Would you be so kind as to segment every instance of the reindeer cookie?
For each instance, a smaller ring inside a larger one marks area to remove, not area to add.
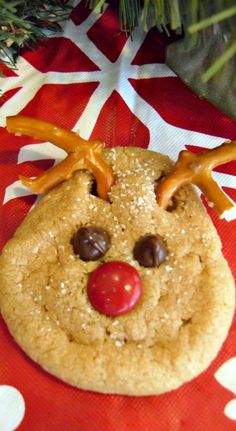
[[[52,189],[29,214],[5,247],[1,257],[0,298],[1,311],[11,333],[16,341],[29,356],[46,370],[66,382],[79,388],[108,393],[135,395],[159,394],[176,388],[201,373],[211,362],[217,354],[226,336],[233,317],[235,292],[233,278],[221,251],[221,243],[211,221],[192,187],[188,185],[179,189],[166,210],[157,204],[156,189],[171,170],[173,165],[167,157],[153,152],[137,148],[117,148],[102,150],[101,157],[114,175],[107,190],[107,200],[100,198],[94,190],[94,176],[86,170],[77,171],[66,181]]]

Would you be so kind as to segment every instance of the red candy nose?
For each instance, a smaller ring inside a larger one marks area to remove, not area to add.
[[[136,269],[127,263],[123,262],[116,261],[105,263],[98,267],[92,274],[88,283],[88,296],[93,307],[100,312],[108,316],[117,316],[126,313],[134,307],[140,298],[142,291],[142,284],[141,279]]]

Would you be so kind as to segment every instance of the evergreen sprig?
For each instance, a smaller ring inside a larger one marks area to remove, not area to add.
[[[12,1],[4,0],[0,0],[0,60],[9,67],[15,68],[16,61],[19,54],[19,49],[24,46],[26,47],[35,46],[38,38],[45,38],[46,37],[45,29],[56,31],[60,30],[60,22],[68,17],[71,10],[67,3],[67,0],[48,0],[44,1],[36,0],[18,0]]]
[[[218,32],[225,43],[225,50],[205,72],[202,77],[203,81],[207,81],[219,71],[231,58],[236,57],[236,9],[235,0],[137,0],[118,0],[119,10],[120,28],[127,32],[131,33],[137,25],[142,25],[146,31],[155,25],[160,31],[164,31],[169,35],[169,28],[179,34],[183,33],[187,46],[193,46],[199,43],[204,44],[211,34]],[[108,0],[89,0],[90,7],[99,12]]]
[[[187,45],[193,46],[199,43],[203,44],[211,35],[218,31],[225,43],[225,50],[205,72],[202,78],[205,82],[212,78],[229,60],[236,57],[236,9],[235,0],[118,0],[120,28],[130,34],[138,25],[142,25],[146,31],[154,26],[168,34],[170,29],[178,34],[183,34]],[[23,46],[28,47],[37,45],[37,38],[46,38],[45,28],[54,31],[60,30],[60,22],[68,17],[71,9],[68,5],[68,0],[15,0],[11,1],[5,0],[0,0],[0,60],[9,67],[14,68],[19,54],[19,49]],[[91,8],[98,12],[102,10],[107,0],[87,0]]]

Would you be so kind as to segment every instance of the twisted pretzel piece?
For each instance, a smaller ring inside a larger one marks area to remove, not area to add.
[[[220,146],[211,150],[203,152],[199,154],[194,154],[185,150],[180,152],[179,157],[172,172],[166,176],[157,189],[156,194],[157,198],[157,202],[162,208],[166,209],[170,203],[171,198],[179,188],[187,184],[192,183],[198,186],[207,199],[209,206],[213,207],[221,219],[225,217],[225,212],[235,207],[229,198],[225,195],[217,184],[213,179],[211,175],[212,168],[236,159],[236,142],[231,142],[229,143],[224,143]]]
[[[105,200],[108,200],[108,191],[115,181],[114,175],[110,166],[105,163],[101,156],[102,150],[104,146],[103,142],[98,140],[87,141],[83,139],[76,133],[44,121],[33,119],[21,115],[15,116],[7,117],[6,124],[8,132],[26,135],[49,141],[67,152],[69,156],[57,165],[51,168],[36,178],[32,179],[21,176],[19,177],[23,184],[29,188],[34,192],[38,194],[45,193],[63,181],[69,179],[76,170],[81,169],[88,169],[94,175],[97,185],[98,196]]]

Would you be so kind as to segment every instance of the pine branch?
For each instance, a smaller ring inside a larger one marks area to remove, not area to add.
[[[119,12],[120,28],[128,33],[132,33],[135,27],[141,24],[146,32],[155,25],[160,31],[165,31],[168,36],[170,29],[178,34],[183,34],[187,46],[193,46],[197,44],[202,44],[213,34],[217,31],[225,42],[225,51],[209,68],[202,77],[205,82],[210,79],[231,59],[236,57],[235,47],[236,41],[236,9],[235,0],[142,0],[119,0]],[[105,0],[89,0],[90,7],[95,9],[98,13],[100,6],[104,6]]]
[[[31,47],[36,46],[38,38],[43,38],[47,37],[44,30],[47,29],[54,32],[60,30],[60,22],[68,17],[71,9],[67,4],[69,2],[65,0],[48,0],[44,1],[36,0],[18,0],[12,1],[4,0],[0,0],[0,60],[9,67],[15,68],[16,63],[20,48],[24,46],[27,47]]]

